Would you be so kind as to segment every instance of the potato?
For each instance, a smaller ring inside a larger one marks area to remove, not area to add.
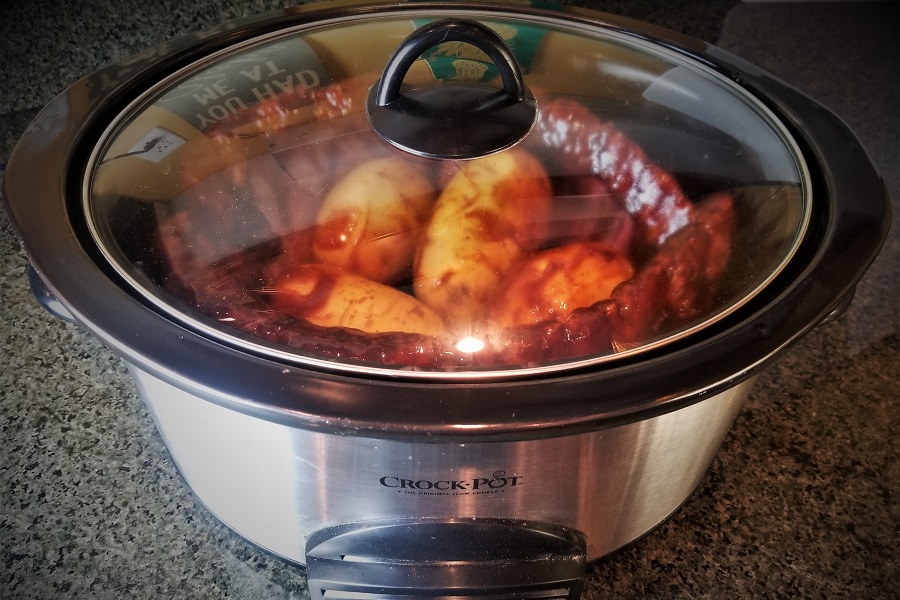
[[[501,282],[491,302],[490,313],[492,325],[500,328],[534,324],[547,321],[565,321],[575,309],[588,307],[599,301],[609,298],[614,288],[634,276],[634,268],[626,256],[616,253],[603,244],[588,242],[577,242],[537,253],[513,267]]]
[[[340,179],[327,195],[319,211],[313,242],[313,253],[318,261],[345,269],[377,282],[392,284],[408,278],[416,248],[424,226],[434,202],[435,194],[432,184],[414,165],[399,158],[385,158],[365,162]]]
[[[550,213],[551,191],[549,180],[540,162],[526,151],[515,149],[462,163],[437,200],[419,247],[414,264],[414,294],[442,316],[452,329],[464,329],[482,322],[485,306],[497,284],[510,268],[528,252],[538,247],[546,240]]]
[[[305,264],[295,268],[277,282],[274,288],[273,303],[276,310],[324,327],[347,327],[371,333],[400,332],[439,335],[444,331],[443,321],[437,314],[415,298],[389,286],[378,283],[329,265],[317,264]]]

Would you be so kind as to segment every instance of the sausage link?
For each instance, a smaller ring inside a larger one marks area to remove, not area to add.
[[[649,159],[641,148],[611,124],[603,121],[581,104],[571,100],[550,100],[542,103],[534,133],[543,158],[554,166],[552,175],[567,176],[593,175],[603,182],[610,192],[635,219],[638,240],[641,245],[653,249],[658,248],[664,240],[692,220],[693,206],[672,175]]]

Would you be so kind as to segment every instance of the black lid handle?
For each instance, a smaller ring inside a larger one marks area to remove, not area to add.
[[[431,23],[417,29],[404,40],[388,61],[381,78],[371,89],[367,102],[367,112],[372,128],[390,143],[410,153],[433,158],[456,159],[476,158],[501,151],[519,142],[532,129],[537,113],[536,102],[524,83],[521,69],[512,52],[499,34],[481,23],[460,19],[448,19]],[[412,65],[426,49],[447,41],[457,41],[472,44],[486,53],[495,64],[503,85],[502,91],[483,83],[454,80],[400,92],[403,81]]]
[[[505,90],[510,99],[522,102],[525,98],[525,89],[520,68],[512,52],[501,36],[487,26],[475,21],[460,19],[447,19],[428,24],[416,30],[404,40],[388,62],[377,87],[376,104],[382,108],[397,99],[402,82],[409,69],[422,53],[432,47],[444,42],[457,41],[472,44],[487,54],[497,68]]]

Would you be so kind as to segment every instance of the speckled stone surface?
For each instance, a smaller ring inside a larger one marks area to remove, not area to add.
[[[764,372],[702,484],[670,520],[637,542],[589,567],[585,598],[900,598],[900,484],[898,412],[900,393],[900,236],[894,226],[883,251],[859,286],[854,303],[842,317],[811,332]],[[190,492],[175,469],[122,361],[81,329],[45,314],[29,295],[24,257],[4,211],[0,215],[0,599],[78,598],[281,599],[306,597],[304,572],[253,547],[212,517]],[[720,1],[697,8],[688,3],[579,2],[662,25],[719,44],[805,91],[842,116],[857,133],[884,176],[896,214],[900,214],[900,56],[898,4],[742,4]],[[71,82],[109,62],[165,40],[237,16],[276,7],[277,2],[227,0],[183,3],[166,0],[30,3],[13,1],[0,6],[0,164],[5,164],[13,144],[40,107]]]

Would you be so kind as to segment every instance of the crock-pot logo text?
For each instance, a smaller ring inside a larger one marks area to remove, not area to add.
[[[379,483],[384,487],[393,489],[400,493],[419,495],[477,495],[499,493],[522,484],[523,477],[519,475],[508,475],[504,470],[498,470],[488,477],[480,477],[468,479],[443,479],[439,480],[406,478],[392,475],[380,477]]]

